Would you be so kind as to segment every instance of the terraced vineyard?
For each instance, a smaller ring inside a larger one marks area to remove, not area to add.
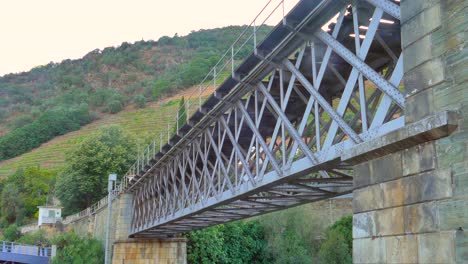
[[[168,122],[175,123],[174,115],[178,106],[178,100],[183,96],[187,97],[196,88],[192,88],[167,98],[161,102],[148,104],[146,108],[142,109],[127,109],[117,114],[111,115],[106,115],[88,125],[84,126],[79,130],[55,138],[35,149],[29,152],[15,158],[0,162],[0,179],[12,174],[20,167],[36,166],[40,166],[44,168],[59,169],[64,165],[64,157],[67,150],[71,147],[80,142],[92,134],[97,132],[100,127],[113,124],[119,125],[143,141],[148,140],[155,137],[159,138],[160,131],[167,131],[167,126]],[[208,89],[203,96],[206,97],[212,89]]]

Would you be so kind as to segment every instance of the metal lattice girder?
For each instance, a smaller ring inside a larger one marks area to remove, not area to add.
[[[351,7],[340,1],[323,1],[315,6],[311,1],[301,1],[285,24],[280,23],[257,49],[235,72],[240,81],[227,81],[224,85],[232,85],[228,93],[218,93],[215,105],[207,103],[202,108],[207,112],[201,120],[191,123],[192,129],[178,138],[144,170],[139,171],[128,189],[134,193],[132,235],[143,237],[165,237],[192,230],[245,218],[302,204],[351,193],[353,172],[350,166],[340,160],[341,155],[356,144],[370,140],[402,127],[404,123],[404,98],[399,90],[403,72],[398,4],[391,0],[352,1]],[[394,23],[381,23],[382,18],[389,20]]]

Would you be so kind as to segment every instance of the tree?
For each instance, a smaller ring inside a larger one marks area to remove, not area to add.
[[[2,217],[9,223],[19,222],[23,219],[24,213],[24,208],[23,210],[24,203],[17,188],[18,187],[11,183],[9,183],[4,186],[1,196],[0,204]]]
[[[110,126],[102,129],[96,134],[84,140],[73,149],[66,154],[66,165],[63,171],[58,177],[56,187],[56,192],[64,207],[64,213],[78,211],[87,207],[101,199],[107,192],[107,178],[110,173],[115,173],[120,176],[125,173],[136,158],[136,140],[121,128],[117,126]]]

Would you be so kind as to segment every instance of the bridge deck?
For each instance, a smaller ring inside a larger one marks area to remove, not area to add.
[[[163,148],[130,183],[128,191],[134,192],[133,236],[163,237],[216,224],[223,223],[349,193],[352,189],[352,171],[349,165],[341,161],[341,155],[357,144],[379,137],[404,125],[402,111],[405,102],[399,86],[403,73],[400,39],[399,8],[397,1],[379,0],[360,1],[356,5],[346,6],[342,0],[300,1],[285,18],[286,23],[279,23],[257,48],[216,91]]]

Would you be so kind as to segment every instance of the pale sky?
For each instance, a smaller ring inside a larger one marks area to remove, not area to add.
[[[165,35],[172,36],[176,33],[180,35],[186,35],[192,30],[207,29],[231,25],[249,24],[269,0],[73,0],[0,0],[0,76],[9,73],[27,71],[36,66],[47,64],[51,61],[59,62],[65,59],[76,59],[97,48],[101,49],[110,46],[117,46],[125,41],[132,43],[139,40],[156,40]],[[276,24],[280,21],[282,10],[281,5],[268,24]],[[286,13],[299,0],[285,0]],[[272,0],[272,3],[264,14],[268,15],[274,6],[278,4],[281,0]]]

